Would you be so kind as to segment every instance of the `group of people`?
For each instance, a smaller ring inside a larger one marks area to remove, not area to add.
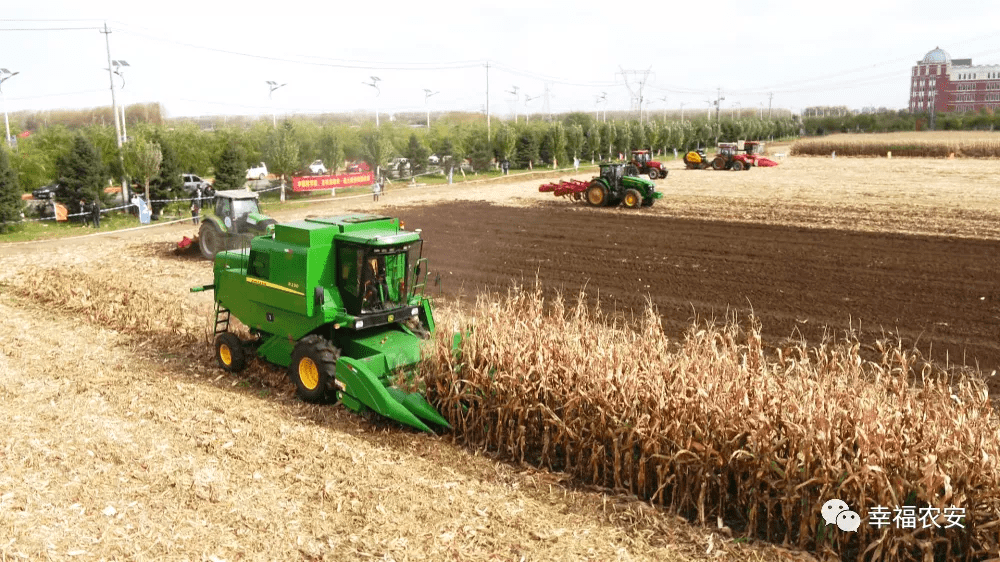
[[[98,198],[94,198],[91,203],[88,204],[85,199],[81,199],[79,203],[81,215],[81,222],[86,226],[92,222],[95,229],[100,227],[101,210],[100,201]]]

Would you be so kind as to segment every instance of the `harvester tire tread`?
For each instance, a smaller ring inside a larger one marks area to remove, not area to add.
[[[231,332],[223,332],[216,337],[214,344],[217,362],[221,368],[230,373],[236,373],[240,372],[246,368],[248,360],[243,343],[240,338]]]
[[[745,166],[743,162],[739,160],[735,160],[732,164],[731,169],[734,171],[741,171],[745,169]]]
[[[333,383],[336,371],[336,366],[340,353],[329,341],[321,336],[313,334],[303,338],[295,345],[288,371],[289,377],[295,384],[298,397],[304,401],[314,403],[321,403],[335,397],[335,389]]]
[[[720,171],[726,169],[726,159],[720,156],[713,159],[712,164],[712,168],[717,171]]]
[[[643,196],[637,189],[633,189],[626,190],[623,198],[624,206],[630,209],[637,209],[642,206]]]

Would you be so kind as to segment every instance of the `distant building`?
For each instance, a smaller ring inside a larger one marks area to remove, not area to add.
[[[938,47],[930,52],[912,68],[909,108],[911,112],[926,112],[931,110],[932,104],[936,112],[974,112],[983,108],[1000,109],[1000,64],[973,66],[971,59],[952,59],[947,52]]]

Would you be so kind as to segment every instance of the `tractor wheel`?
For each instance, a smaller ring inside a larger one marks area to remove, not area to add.
[[[640,192],[635,189],[627,189],[624,195],[623,202],[625,207],[631,209],[637,209],[641,207],[643,198]]]
[[[238,336],[230,332],[225,332],[218,335],[215,340],[215,353],[217,361],[220,367],[225,370],[232,373],[237,373],[245,369],[247,362],[246,354],[244,350],[243,343]]]
[[[298,397],[305,401],[316,403],[324,401],[332,394],[337,362],[339,357],[339,351],[326,339],[318,335],[309,335],[297,342],[292,354],[292,359],[288,369],[289,376],[296,386]]]
[[[211,221],[204,221],[199,230],[199,245],[202,255],[205,259],[214,260],[216,254],[223,250],[224,242],[224,236],[217,225]]]
[[[586,193],[586,198],[588,203],[593,206],[598,206],[598,207],[607,205],[609,199],[607,190],[604,185],[598,182],[596,182],[591,184]]]
[[[263,181],[266,177],[266,175],[262,173],[261,173],[258,178],[259,180]]]
[[[715,158],[712,162],[712,168],[718,171],[726,169],[726,159],[721,156]]]
[[[738,160],[735,160],[732,164],[731,169],[735,171],[740,171],[744,170],[745,167],[743,162]]]
[[[643,199],[642,204],[644,207],[653,205],[655,200],[651,197],[647,199]]]
[[[654,180],[658,179],[659,175],[658,170],[654,168],[651,168],[648,173],[650,180]]]

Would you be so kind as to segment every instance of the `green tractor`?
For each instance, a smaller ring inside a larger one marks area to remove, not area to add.
[[[194,292],[213,289],[215,304],[215,357],[221,368],[232,373],[244,369],[253,355],[287,369],[301,399],[311,402],[339,401],[355,412],[372,411],[423,431],[431,431],[430,425],[451,426],[418,392],[409,393],[393,386],[396,376],[412,369],[420,360],[421,350],[436,328],[430,302],[423,292],[428,272],[426,258],[421,258],[422,240],[419,232],[405,231],[398,219],[368,215],[345,215],[328,218],[303,220],[272,225],[265,236],[254,237],[245,251],[221,251],[214,259],[214,284],[190,289]],[[245,342],[228,329],[231,315],[250,328],[251,339]]]
[[[626,208],[636,209],[642,206],[649,206],[653,204],[654,200],[662,197],[662,193],[656,191],[654,181],[626,174],[624,163],[605,162],[600,164],[600,175],[592,179],[587,188],[585,198],[590,205],[597,206],[616,206],[623,203]]]
[[[214,193],[214,203],[211,209],[206,209],[202,217],[203,221],[198,233],[198,242],[201,253],[206,259],[214,259],[219,252],[247,247],[254,236],[265,235],[269,226],[277,222],[262,214],[259,207],[257,193],[245,190],[223,190]]]

